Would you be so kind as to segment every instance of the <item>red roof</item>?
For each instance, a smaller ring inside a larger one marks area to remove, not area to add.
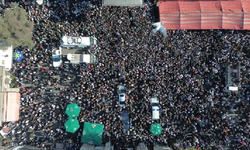
[[[201,1],[193,0],[184,0],[180,1],[172,0],[163,0],[159,2],[159,7],[160,21],[164,23],[164,26],[168,29],[250,29],[250,2],[247,0],[233,0],[215,1],[199,0]]]

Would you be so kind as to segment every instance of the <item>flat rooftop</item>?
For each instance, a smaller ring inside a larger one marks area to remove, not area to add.
[[[19,119],[19,115],[20,99],[20,93],[16,92],[5,92],[4,95],[3,112],[2,122],[3,120],[3,122],[18,121]]]
[[[13,56],[13,50],[12,46],[0,46],[0,66],[5,66],[6,69],[10,69],[12,68]]]
[[[66,55],[70,53],[71,54],[85,54],[83,53],[87,54],[88,52],[89,47],[81,48],[82,47],[70,48],[65,48],[61,47],[61,51],[62,55]]]
[[[71,56],[70,62],[74,62],[78,63],[83,61],[83,56],[79,54],[72,54],[72,58]]]

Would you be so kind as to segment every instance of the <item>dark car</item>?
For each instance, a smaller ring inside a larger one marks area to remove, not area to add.
[[[128,130],[131,124],[129,120],[129,114],[128,113],[124,111],[125,112],[121,112],[122,121],[124,125],[123,126],[123,130],[126,131]]]

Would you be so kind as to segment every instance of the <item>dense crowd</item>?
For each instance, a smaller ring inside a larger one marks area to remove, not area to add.
[[[79,149],[82,127],[74,134],[66,133],[63,125],[67,118],[65,111],[67,104],[75,101],[82,109],[78,119],[83,123],[84,121],[104,124],[103,142],[110,141],[119,149],[116,145],[134,146],[143,141],[148,147],[158,144],[173,147],[175,143],[184,148],[193,147],[204,149],[215,149],[221,146],[227,146],[233,149],[250,149],[250,109],[249,105],[250,77],[249,67],[250,63],[250,42],[249,31],[217,30],[190,31],[186,30],[168,30],[168,38],[164,38],[160,33],[152,34],[154,19],[154,5],[149,1],[140,7],[117,7],[101,6],[100,1],[94,0],[87,2],[59,0],[51,1],[49,6],[29,6],[24,3],[19,4],[28,11],[28,18],[36,23],[32,39],[37,43],[35,47],[31,49],[22,46],[17,48],[23,52],[25,58],[19,63],[14,63],[12,71],[22,85],[21,91],[21,108],[20,121],[18,121],[15,136],[20,145],[32,145],[44,148],[49,141],[67,143],[66,148],[71,149]],[[98,62],[89,66],[85,64],[76,65],[64,64],[58,68],[52,67],[51,48],[59,48],[62,35],[77,36],[95,36],[98,40],[98,44],[93,47],[93,52],[98,58]],[[240,69],[241,73],[239,81],[241,85],[238,92],[230,92],[227,88],[226,74],[228,65],[234,65],[238,63],[241,65]],[[161,111],[160,120],[152,120],[150,98],[155,96],[159,98]],[[122,109],[119,105],[116,86],[120,84],[127,88],[126,107]],[[120,113],[125,110],[129,113],[131,124],[129,131],[123,133]],[[149,131],[150,125],[155,122],[160,123],[163,128],[162,134],[154,137]],[[32,139],[26,132],[30,130],[42,132],[43,136],[36,136]],[[233,112],[237,117],[231,116]]]

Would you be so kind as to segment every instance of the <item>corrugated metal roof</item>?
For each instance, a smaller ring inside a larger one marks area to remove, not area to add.
[[[242,0],[228,1],[230,0],[220,1],[207,1],[199,0],[201,1],[193,0],[189,0],[175,1],[165,0],[163,1],[159,1],[159,5],[160,21],[164,23],[164,27],[168,29],[250,29],[250,5],[249,1]]]
[[[139,6],[143,4],[143,0],[103,0],[102,3],[103,1],[103,5],[114,6]]]
[[[14,121],[18,121],[19,119],[19,115],[20,99],[20,93],[14,92],[5,92],[4,95],[4,100],[3,104],[4,108],[2,120],[4,122]]]

